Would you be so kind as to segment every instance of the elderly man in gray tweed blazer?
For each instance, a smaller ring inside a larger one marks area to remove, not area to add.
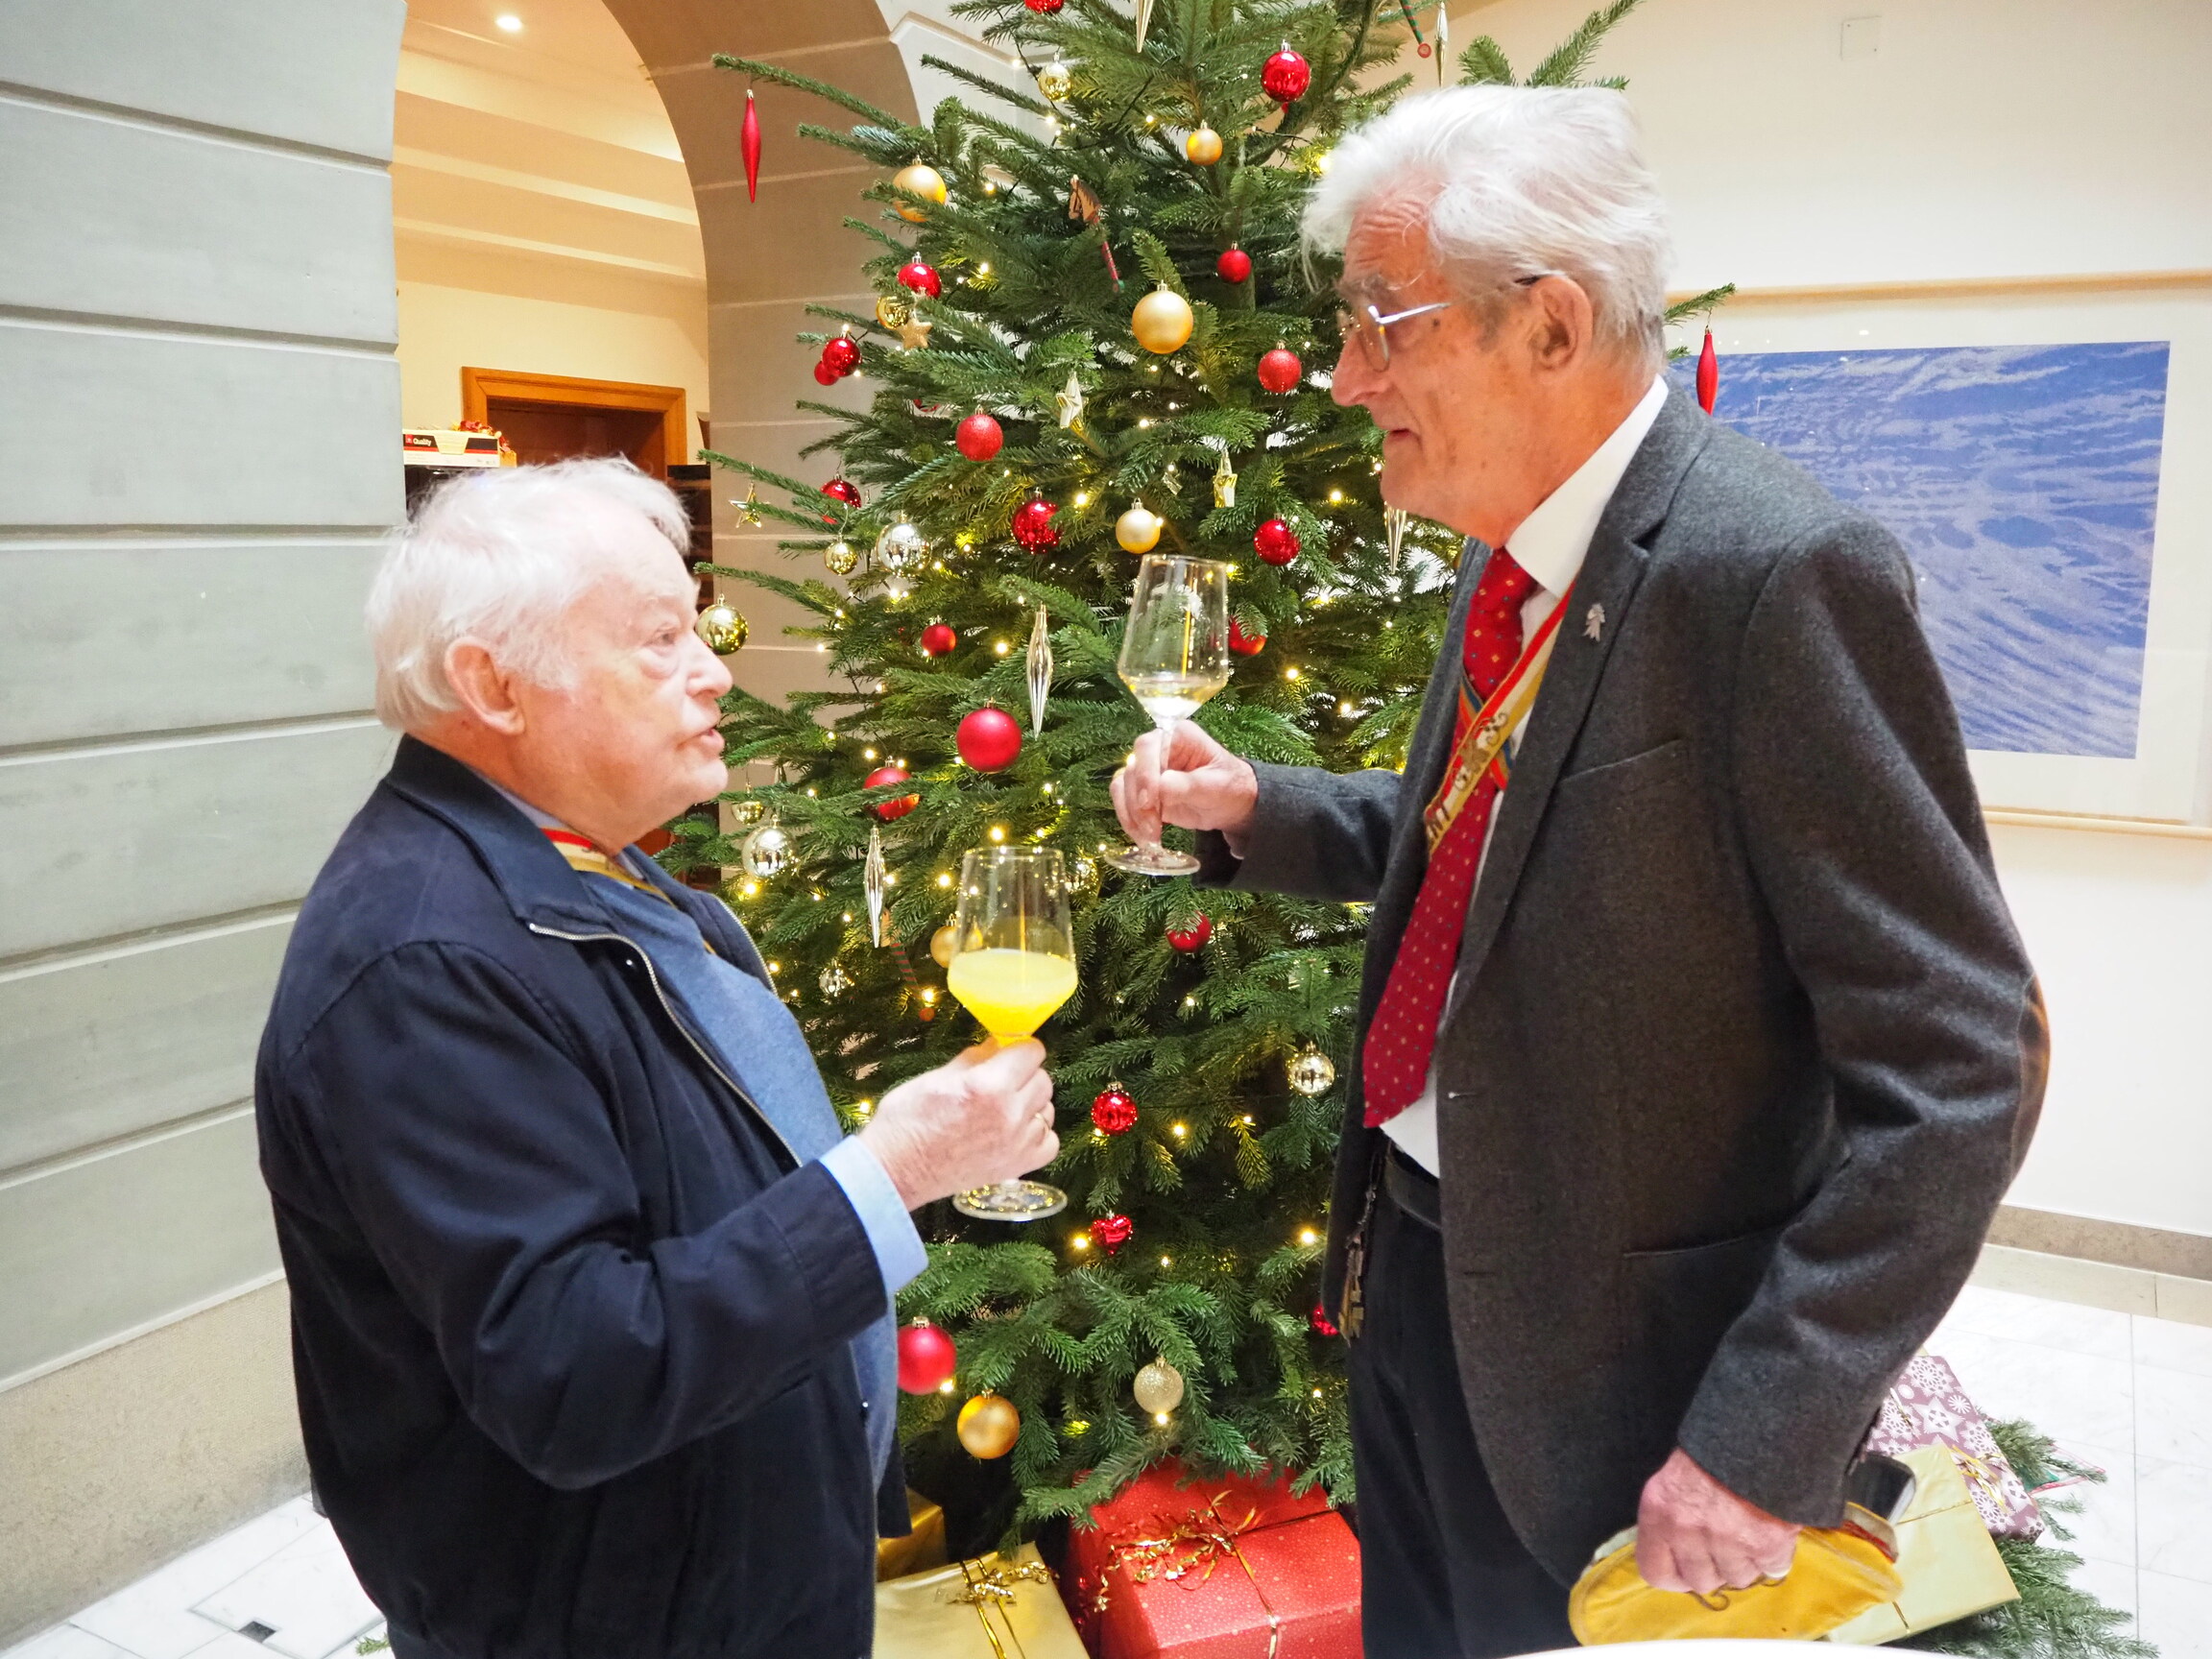
[[[1514,1654],[1569,1644],[1565,1589],[1609,1534],[1637,1523],[1642,1571],[1660,1589],[1709,1592],[1786,1569],[1799,1527],[1836,1524],[1850,1464],[1885,1391],[1959,1291],[2037,1117],[2047,1050],[2037,985],[1998,887],[1955,715],[1916,617],[1912,573],[1895,540],[1779,458],[1707,420],[1661,376],[1666,220],[1624,99],[1612,91],[1469,87],[1414,98],[1343,142],[1306,216],[1310,246],[1341,256],[1347,330],[1334,390],[1383,428],[1383,497],[1470,538],[1407,769],[1344,775],[1241,761],[1188,722],[1143,738],[1114,788],[1124,825],[1142,844],[1168,822],[1200,830],[1203,881],[1373,904],[1355,1072],[1334,1186],[1325,1295],[1349,1335],[1367,1651],[1381,1659]]]

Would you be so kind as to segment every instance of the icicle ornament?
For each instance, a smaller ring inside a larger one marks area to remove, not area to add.
[[[1411,516],[1407,510],[1393,507],[1384,507],[1383,516],[1388,571],[1394,575],[1399,572],[1402,561],[1404,541]]]
[[[882,918],[887,875],[879,830],[872,827],[863,870],[864,893],[869,919],[872,942],[879,948],[883,942]]]
[[[1026,652],[1026,681],[1032,723],[1032,735],[1041,736],[1044,717],[1053,676],[1053,656],[1049,639],[1046,607],[1039,604]]]

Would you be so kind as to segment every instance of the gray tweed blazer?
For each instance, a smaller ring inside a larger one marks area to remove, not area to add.
[[[1997,883],[1955,712],[1917,619],[1912,573],[1896,541],[1776,455],[1709,421],[1677,390],[1631,463],[1596,533],[1524,739],[1466,922],[1456,988],[1439,1033],[1439,1146],[1451,1330],[1473,1426],[1503,1505],[1529,1549],[1563,1581],[1635,1513],[1641,1486],[1677,1444],[1733,1491],[1785,1519],[1821,1526],[1839,1519],[1843,1475],[1887,1389],[1962,1286],[2040,1111],[2048,1046],[2037,985]],[[1239,862],[1217,834],[1201,837],[1202,882],[1373,903],[1358,1028],[1363,1040],[1426,868],[1419,809],[1437,782],[1452,736],[1454,665],[1448,652],[1431,681],[1405,774],[1259,766],[1259,808]],[[1348,1249],[1372,1201],[1385,1138],[1363,1127],[1355,1053],[1332,1210],[1325,1300],[1342,1308]],[[1486,551],[1469,545],[1452,612],[1455,639]]]

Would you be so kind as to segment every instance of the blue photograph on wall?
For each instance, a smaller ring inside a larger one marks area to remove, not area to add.
[[[2075,345],[1728,354],[1720,358],[1716,418],[1794,459],[1841,500],[1879,518],[1903,541],[1918,571],[1922,620],[1944,670],[1971,749],[2128,758],[2136,755],[2169,349],[2164,342]]]

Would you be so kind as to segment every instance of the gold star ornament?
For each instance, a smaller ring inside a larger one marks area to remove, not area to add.
[[[1058,412],[1058,422],[1061,428],[1071,428],[1082,416],[1085,405],[1085,396],[1076,373],[1071,369],[1065,386],[1054,397]]]

